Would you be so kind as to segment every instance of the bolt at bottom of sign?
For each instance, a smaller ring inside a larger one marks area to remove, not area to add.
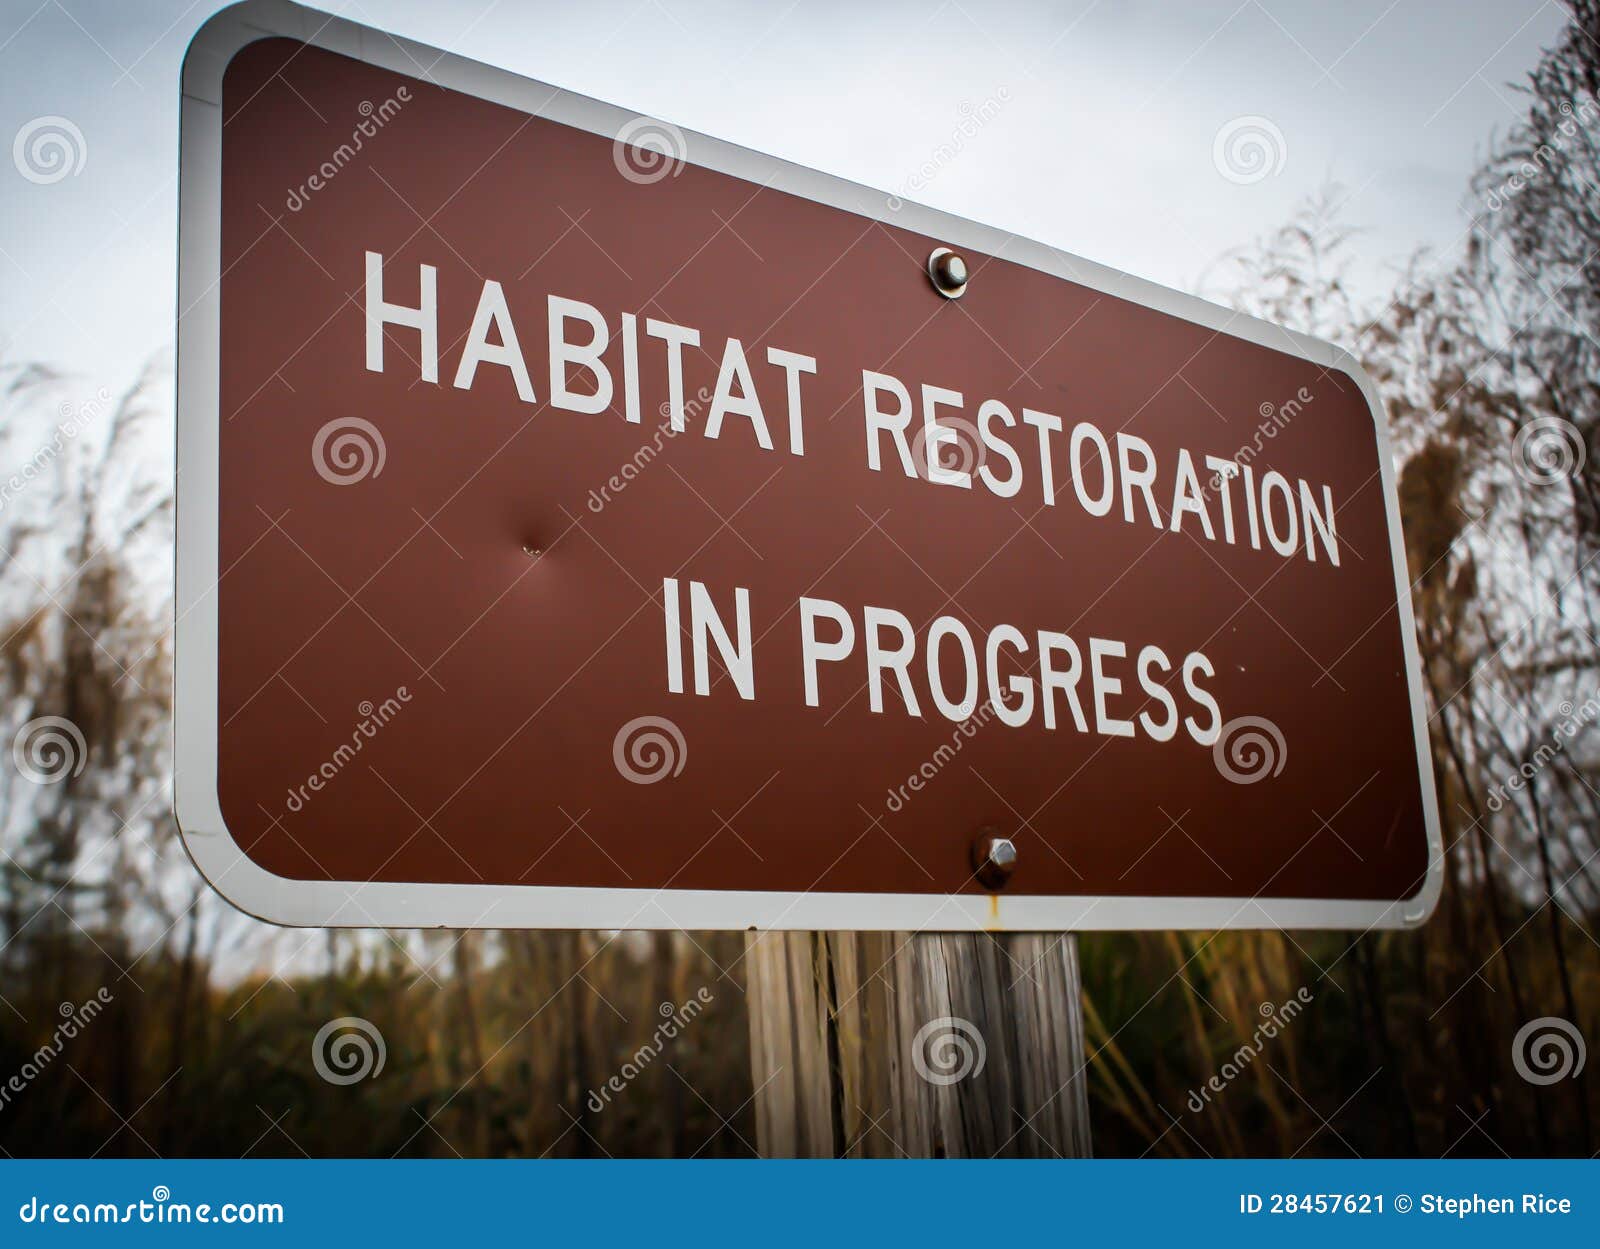
[[[1016,868],[1017,856],[1015,845],[1010,839],[987,832],[980,835],[973,844],[972,858],[974,871],[979,882],[987,889],[996,890],[1003,888],[1009,880]]]

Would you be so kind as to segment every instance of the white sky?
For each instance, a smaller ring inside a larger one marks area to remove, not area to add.
[[[1170,285],[1190,287],[1218,254],[1282,223],[1299,201],[1333,178],[1349,189],[1348,223],[1362,227],[1363,282],[1373,292],[1417,244],[1450,249],[1463,232],[1465,180],[1493,130],[1505,130],[1521,111],[1513,90],[1565,20],[1554,0],[1232,0],[1185,3],[967,0],[910,4],[839,0],[739,4],[674,0],[329,1],[324,7],[371,25],[863,183],[897,191],[986,99],[1003,101],[998,113],[913,198]],[[0,361],[43,360],[82,374],[87,385],[121,387],[174,337],[178,68],[190,35],[218,5],[213,0],[0,0]],[[19,129],[43,114],[67,117],[85,136],[82,170],[52,185],[34,185],[5,158]],[[1213,138],[1228,121],[1245,114],[1269,118],[1283,134],[1285,157],[1279,172],[1247,186],[1228,181],[1213,166]]]

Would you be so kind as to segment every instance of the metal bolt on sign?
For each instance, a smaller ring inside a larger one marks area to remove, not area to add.
[[[969,274],[965,259],[948,248],[940,246],[930,254],[927,264],[927,270],[931,281],[940,294],[951,299],[959,298],[965,291],[969,280]]]
[[[979,882],[987,889],[998,890],[1004,887],[1015,870],[1017,855],[1014,843],[1009,839],[986,833],[980,835],[973,844],[973,866]]]

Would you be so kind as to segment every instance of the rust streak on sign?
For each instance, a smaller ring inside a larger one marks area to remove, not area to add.
[[[215,797],[225,833],[253,866],[285,882],[344,882],[644,891],[973,897],[948,927],[998,923],[970,857],[979,830],[999,830],[1017,849],[1004,907],[1032,898],[1404,900],[1422,893],[1430,864],[1428,810],[1381,438],[1357,372],[1220,312],[1208,324],[1139,299],[955,241],[970,278],[958,301],[934,289],[928,257],[952,238],[903,224],[939,220],[925,210],[866,214],[695,162],[695,141],[650,165],[610,136],[281,36],[245,43],[221,75],[215,472],[215,721]]]

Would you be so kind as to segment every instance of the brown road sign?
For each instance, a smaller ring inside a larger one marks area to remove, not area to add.
[[[299,924],[1053,929],[1396,925],[1425,919],[1440,886],[1439,837],[1389,448],[1375,388],[1345,352],[1030,242],[291,5],[255,3],[224,11],[197,35],[183,71],[177,811],[191,854],[220,892],[256,915]]]

